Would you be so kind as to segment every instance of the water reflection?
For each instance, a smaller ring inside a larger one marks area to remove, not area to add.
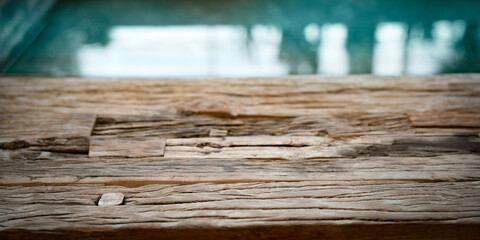
[[[476,1],[460,0],[455,6],[446,1],[439,1],[434,5],[429,1],[406,2],[369,0],[360,4],[353,0],[327,1],[265,1],[259,2],[251,0],[225,2],[211,0],[199,2],[191,0],[171,1],[125,1],[121,0],[93,1],[65,1],[61,2],[53,14],[51,22],[45,30],[9,71],[13,73],[30,73],[54,75],[73,75],[103,77],[213,77],[280,76],[290,74],[313,74],[342,75],[354,73],[372,73],[380,75],[426,75],[447,72],[480,72],[480,32],[478,28],[480,4]],[[449,8],[456,9],[451,11],[442,11]]]
[[[343,75],[348,74],[349,70],[349,58],[348,53],[346,48],[347,32],[347,27],[343,24],[326,24],[322,26],[321,43],[319,47],[318,61],[319,63],[319,69],[318,73],[332,75]]]
[[[464,37],[466,25],[464,21],[459,20],[455,21],[438,21],[433,24],[433,29],[430,30],[431,34],[427,35],[424,28],[419,25],[412,27],[410,34],[410,38],[408,42],[406,70],[404,71],[408,74],[421,75],[426,75],[438,73],[442,71],[444,67],[452,64],[456,61],[462,58],[462,54],[457,47],[461,42]]]
[[[288,74],[288,66],[279,61],[279,51],[282,34],[280,30],[273,26],[255,25],[249,30],[242,26],[223,25],[225,26],[180,26],[158,27],[140,27],[120,26],[112,28],[109,34],[110,41],[106,46],[94,45],[86,45],[81,47],[78,52],[78,62],[80,74],[84,76],[94,76],[105,77],[112,76],[153,77],[157,76],[170,77],[182,76],[187,77],[210,76],[279,76]]]
[[[376,42],[374,47],[373,66],[372,73],[379,75],[398,75],[403,73],[404,60],[406,33],[406,28],[405,24],[399,23],[381,23],[376,26],[375,35]]]

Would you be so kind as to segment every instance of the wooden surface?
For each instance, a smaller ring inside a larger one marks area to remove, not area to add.
[[[260,79],[156,80],[134,80],[16,77],[0,78],[0,239],[72,239],[95,238],[122,239],[193,239],[201,237],[209,239],[480,239],[480,74],[426,77],[389,77],[355,76],[335,78],[312,76]],[[122,205],[98,206],[99,198],[106,193],[117,193],[124,196]]]
[[[90,139],[88,156],[89,158],[96,157],[119,157],[123,158],[134,157],[140,158],[149,157],[160,157],[164,155],[166,140],[161,138],[141,139],[115,138],[105,139],[98,139],[93,137]]]

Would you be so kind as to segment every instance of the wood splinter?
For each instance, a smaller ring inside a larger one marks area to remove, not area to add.
[[[224,137],[228,135],[228,130],[215,129],[211,129],[209,133],[209,136],[212,137]]]

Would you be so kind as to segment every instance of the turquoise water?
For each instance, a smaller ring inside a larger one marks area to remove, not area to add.
[[[7,71],[8,74],[35,74],[60,76],[111,77],[224,77],[279,76],[294,74],[313,74],[340,75],[362,73],[371,73],[379,75],[428,75],[455,72],[480,72],[480,1],[376,0],[297,1],[293,0],[178,0],[142,1],[112,0],[59,1],[47,18],[49,22],[45,28]]]

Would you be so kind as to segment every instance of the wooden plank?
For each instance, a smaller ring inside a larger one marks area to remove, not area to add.
[[[96,118],[96,114],[87,114],[44,112],[27,111],[29,112],[3,112],[0,116],[0,148],[7,149],[29,148],[37,150],[68,152],[87,153],[89,148],[88,143],[88,138],[92,131]]]
[[[306,136],[275,136],[262,135],[258,136],[247,136],[227,137],[189,138],[175,138],[167,139],[167,146],[190,146],[203,147],[208,146],[216,148],[231,147],[254,146],[289,146],[293,147],[312,146],[319,146],[328,144],[333,142],[333,139],[328,137]]]
[[[455,111],[447,112],[432,111],[422,112],[409,113],[410,119],[414,127],[445,127],[449,128],[453,127],[460,128],[465,127],[476,128],[480,128],[480,111],[477,109],[464,109],[463,112],[460,108]],[[475,110],[479,112],[468,112]]]
[[[326,111],[321,114],[309,116],[285,117],[263,117],[259,116],[253,117],[222,118],[202,115],[192,115],[186,116],[179,114],[169,114],[150,116],[130,116],[100,115],[97,123],[92,134],[104,137],[130,137],[159,136],[167,138],[179,138],[208,137],[212,128],[221,128],[228,131],[229,136],[273,135],[277,136],[286,135],[309,136],[323,136],[327,134],[334,137],[342,137],[399,133],[412,132],[411,124],[406,114],[394,112],[372,113],[368,112],[345,110],[338,110],[334,111]]]
[[[240,239],[245,238],[338,239],[347,238],[370,239],[374,236],[396,239],[469,239],[479,235],[480,142],[476,120],[480,114],[480,74],[421,77],[403,77],[350,76],[342,78],[310,76],[259,79],[153,80],[104,79],[1,77],[0,82],[1,147],[0,152],[0,238],[74,238],[151,239],[169,236],[174,239],[225,236]],[[98,207],[97,203],[104,193],[119,193],[125,196],[125,205]],[[95,139],[111,143],[109,148],[96,144]],[[164,141],[147,146],[138,140]],[[9,126],[13,118],[16,131]],[[131,142],[115,142],[123,139]]]
[[[361,110],[371,112],[403,112],[466,108],[474,109],[480,107],[480,95],[474,86],[478,85],[479,73],[470,75],[451,75],[427,77],[389,77],[367,76],[333,77],[292,77],[263,79],[259,78],[234,80],[214,79],[192,81],[188,80],[143,80],[141,84],[134,80],[101,79],[103,80],[70,78],[64,79],[8,77],[0,78],[0,85],[2,92],[0,99],[0,108],[2,112],[26,109],[48,112],[54,109],[60,112],[68,112],[123,115],[152,115],[178,112],[177,108],[189,102],[201,99],[207,100],[225,97],[240,103],[245,115],[261,115],[282,116],[317,115],[329,110]]]
[[[131,185],[155,183],[202,182],[238,182],[271,181],[352,180],[364,179],[375,180],[389,179],[413,181],[469,181],[479,178],[479,161],[480,141],[470,135],[462,136],[434,136],[401,135],[388,137],[368,136],[342,140],[326,137],[292,136],[255,136],[212,138],[193,138],[167,139],[164,156],[150,157],[137,160],[120,157],[111,157],[107,159],[95,157],[94,143],[89,160],[83,155],[76,156],[17,150],[2,151],[0,166],[3,170],[3,174],[0,178],[0,184],[6,185],[96,183]],[[154,140],[154,151],[158,150],[158,140]]]
[[[158,138],[154,139],[107,139],[92,138],[90,141],[90,150],[88,154],[89,157],[156,157],[160,157],[164,155],[165,147],[165,139]]]
[[[480,128],[451,128],[431,127],[424,127],[426,128],[420,127],[415,128],[415,133],[425,135],[449,136],[475,136],[478,131],[480,131]]]
[[[317,181],[340,180],[344,181],[371,180],[395,180],[429,182],[448,181],[478,181],[480,174],[479,154],[447,154],[431,157],[407,157],[371,156],[367,154],[352,158],[325,158],[305,160],[293,160],[223,159],[187,159],[149,158],[145,159],[105,158],[75,158],[69,157],[62,159],[58,157],[51,159],[1,161],[1,167],[0,184],[25,186],[34,184],[51,185],[64,185],[81,183],[135,186],[157,183],[187,183],[210,182],[258,182],[281,181]]]
[[[36,139],[59,138],[76,137],[87,137],[91,134],[96,118],[96,114],[84,114],[49,112],[40,112],[31,111],[27,112],[3,112],[0,116],[0,139],[4,142],[10,140],[21,139],[25,140]]]
[[[0,200],[2,204],[0,211],[0,230],[22,229],[33,231],[47,231],[53,234],[66,230],[91,231],[92,225],[105,230],[121,228],[146,228],[217,227],[243,227],[260,225],[331,224],[380,224],[396,222],[403,223],[450,223],[465,224],[478,222],[480,218],[480,182],[461,182],[425,183],[386,181],[371,182],[367,181],[343,182],[323,181],[321,182],[289,182],[216,184],[206,183],[187,185],[151,185],[135,188],[112,186],[95,186],[89,185],[63,186],[5,187],[0,191]],[[95,204],[97,199],[103,194],[110,192],[125,194],[125,205],[106,207],[100,207]]]
[[[95,159],[85,161],[85,157],[45,152],[33,152],[29,150],[0,150],[4,172],[2,183],[12,184],[46,183],[51,184],[81,181],[94,183],[103,182],[123,182],[151,182],[234,181],[328,180],[328,178],[343,180],[367,178],[368,179],[390,177],[397,179],[421,179],[428,181],[451,179],[464,179],[469,180],[478,178],[475,165],[471,165],[470,160],[478,158],[479,142],[470,136],[421,136],[411,135],[358,137],[350,139],[337,139],[329,137],[287,136],[263,136],[212,138],[196,138],[168,139],[164,157],[150,159],[143,164],[136,162],[131,164],[132,160],[121,158],[112,159],[107,161]],[[378,171],[354,171],[364,163],[374,167],[375,162],[383,162],[384,158],[399,162],[395,169],[388,165],[392,163],[379,164]],[[303,169],[302,175],[297,172],[299,167],[309,166],[312,172],[322,172],[321,176],[314,175]],[[149,173],[149,168],[162,169],[161,165],[168,169],[161,175]],[[118,171],[122,161],[135,170],[131,172]],[[444,160],[449,164],[442,170],[438,172],[427,171],[442,165]],[[409,165],[427,164],[425,168],[413,171]],[[461,162],[464,169],[450,168],[456,162]],[[219,169],[214,171],[204,171],[198,165],[205,164],[206,168]],[[175,165],[178,172],[168,170],[170,165]],[[248,178],[243,175],[242,171],[249,172]],[[353,168],[350,172],[345,172],[344,168]],[[407,157],[412,161],[400,161]],[[260,163],[252,162],[247,160],[260,161]],[[448,169],[457,169],[449,173]],[[264,165],[273,164],[271,168]],[[78,169],[94,169],[89,171]],[[328,163],[326,170],[324,162]],[[258,172],[251,171],[257,168]],[[288,164],[293,167],[291,171]],[[331,166],[332,161],[337,161]],[[368,158],[367,162],[362,158]]]

